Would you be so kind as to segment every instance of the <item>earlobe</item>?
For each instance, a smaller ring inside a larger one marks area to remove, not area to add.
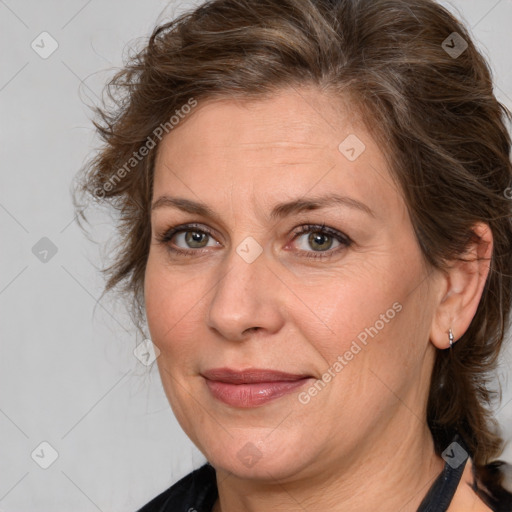
[[[492,233],[488,225],[484,223],[478,223],[473,228],[474,233],[478,237],[478,241],[472,242],[465,253],[458,259],[453,260],[450,266],[443,274],[443,286],[440,298],[434,313],[430,335],[430,340],[437,348],[442,349],[450,348],[450,340],[452,345],[466,332],[477,310],[489,273],[493,247],[493,238]]]

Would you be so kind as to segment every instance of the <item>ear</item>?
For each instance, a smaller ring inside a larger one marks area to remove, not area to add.
[[[475,314],[488,276],[493,248],[493,238],[492,233],[488,225],[484,223],[478,223],[473,226],[474,233],[480,238],[479,242],[473,242],[462,256],[466,261],[453,260],[449,268],[443,273],[439,302],[434,312],[430,335],[431,342],[439,349],[449,348],[449,331],[451,327],[454,337],[453,344],[466,332]]]

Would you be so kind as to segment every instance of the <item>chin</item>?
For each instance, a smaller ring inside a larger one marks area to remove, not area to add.
[[[285,481],[310,465],[313,454],[306,449],[307,444],[303,441],[296,440],[287,432],[282,432],[277,436],[275,432],[270,434],[266,431],[261,435],[257,435],[249,430],[246,435],[240,436],[236,439],[231,439],[228,445],[214,445],[204,452],[209,462],[218,470],[230,473],[239,478],[266,481],[278,480]],[[271,440],[271,436],[276,436]]]

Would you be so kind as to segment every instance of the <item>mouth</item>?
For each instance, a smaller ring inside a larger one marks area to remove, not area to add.
[[[213,397],[222,402],[233,407],[248,408],[260,406],[290,393],[303,386],[314,379],[311,375],[288,373],[266,369],[251,369],[239,371],[227,368],[219,368],[205,371],[201,374],[205,380],[207,386]]]

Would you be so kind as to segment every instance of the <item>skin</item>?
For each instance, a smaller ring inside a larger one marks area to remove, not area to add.
[[[489,269],[488,260],[454,264],[449,272],[435,271],[424,264],[402,195],[392,181],[384,153],[349,104],[313,88],[288,88],[258,101],[215,100],[202,103],[161,142],[155,166],[153,204],[165,195],[204,203],[215,213],[215,217],[186,212],[170,205],[152,209],[152,239],[145,277],[146,312],[152,340],[161,352],[157,362],[167,398],[183,430],[216,469],[220,500],[215,504],[215,512],[282,510],[415,511],[434,479],[442,470],[445,461],[436,455],[425,414],[429,383],[436,350],[449,347],[448,330],[451,326],[456,340],[465,332],[476,311]],[[397,302],[403,307],[323,388],[305,404],[297,400],[301,389],[257,408],[241,409],[222,404],[211,395],[200,372],[210,368],[265,368],[310,375],[319,380],[364,329],[374,325]],[[320,197],[334,192],[364,203],[374,214],[340,205],[293,213],[277,220],[269,217],[275,204],[309,196]],[[188,245],[183,232],[164,244],[157,238],[169,228],[188,223],[200,225],[187,231],[212,230],[212,236],[204,235],[199,245]],[[325,225],[352,239],[348,247],[327,234],[318,245],[307,241],[316,228],[296,237],[296,228],[308,224]],[[463,481],[449,511],[488,510]],[[349,161],[337,147],[349,134],[355,134],[367,147],[355,161]],[[467,250],[470,254],[489,259],[492,249],[492,235],[485,224],[474,226],[484,242]],[[263,252],[250,264],[235,251],[247,237],[254,237]],[[249,468],[237,456],[247,443],[260,458]],[[190,251],[185,256],[171,252],[172,247]]]

